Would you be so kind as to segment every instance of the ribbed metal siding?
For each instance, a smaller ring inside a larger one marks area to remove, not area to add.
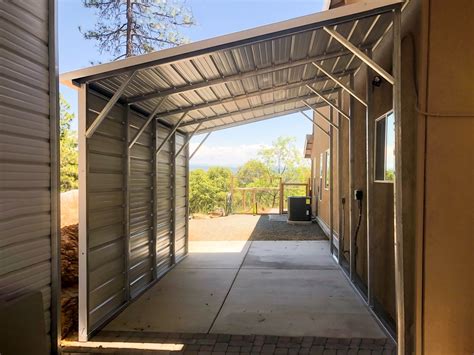
[[[122,106],[116,105],[91,138],[87,140],[87,236],[88,306],[89,330],[95,329],[127,300],[126,287],[126,241],[124,201],[125,191],[124,183],[125,165],[124,153],[126,148],[124,119],[125,111]],[[87,125],[89,126],[106,104],[106,100],[89,91],[87,97]]]
[[[176,191],[175,196],[176,200],[175,205],[176,210],[175,217],[175,255],[176,261],[181,260],[187,253],[187,184],[187,166],[188,162],[187,155],[187,147],[180,152],[175,161],[176,166],[175,171],[175,181]],[[176,133],[175,137],[176,151],[178,151],[186,141],[186,136],[181,134]]]
[[[156,268],[158,276],[166,272],[172,264],[172,247],[171,243],[172,239],[173,201],[173,173],[172,160],[174,149],[174,141],[172,137],[164,146],[156,158],[157,180],[156,186],[157,220],[156,245]],[[170,132],[169,128],[158,124],[156,128],[157,145],[161,144]]]
[[[133,298],[149,285],[153,280],[153,198],[154,194],[153,187],[153,169],[154,139],[153,125],[149,125],[130,150],[130,180],[129,199],[130,207],[129,211],[130,235],[130,250],[129,275],[131,298]],[[131,141],[145,121],[144,119],[131,111],[129,115],[129,135]]]
[[[39,0],[34,2],[8,1],[0,1],[0,36],[1,40],[0,65],[0,301],[12,300],[28,292],[41,291],[43,296],[46,328],[49,333],[51,326],[51,272],[52,268],[51,231],[51,170],[52,169],[50,131],[56,131],[55,121],[50,120],[50,90],[48,18],[48,0]]]

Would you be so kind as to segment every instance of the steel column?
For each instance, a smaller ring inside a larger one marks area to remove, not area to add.
[[[330,213],[330,248],[331,256],[334,256],[334,232],[333,209],[334,204],[333,201],[334,196],[333,177],[333,148],[333,143],[334,129],[332,125],[329,128],[330,135],[329,138],[329,157],[330,159],[329,164],[330,180],[329,178],[330,192],[330,199],[329,203]],[[333,121],[334,114],[333,111],[334,111],[332,107],[330,107],[330,118],[332,123]],[[327,166],[327,161],[326,164]]]
[[[153,231],[152,247],[153,257],[153,276],[155,280],[158,279],[157,266],[157,252],[156,248],[157,242],[157,228],[158,224],[157,217],[157,181],[158,173],[157,175],[158,155],[152,153],[156,151],[158,145],[157,120],[153,118],[152,123],[152,127],[153,145],[151,150],[152,156],[152,175],[153,183],[152,181],[153,193],[153,197],[152,201],[153,207],[153,217],[152,225]]]
[[[175,157],[176,147],[176,138],[175,131],[177,130],[172,130],[169,134],[164,141],[161,146],[163,146],[164,142],[169,140],[169,138],[172,134],[171,146],[172,148],[170,152],[170,160],[171,168],[172,200],[171,222],[171,234],[170,238],[171,246],[170,248],[171,252],[171,259],[172,265],[176,265],[176,202],[176,161]]]
[[[136,75],[137,71],[133,71],[121,85],[114,94],[111,99],[110,99],[102,110],[89,127],[85,133],[87,138],[91,138],[94,133],[105,118],[120,98],[123,93],[126,89],[131,81],[133,80]]]
[[[395,79],[393,87],[393,105],[395,125],[395,170],[394,193],[394,236],[395,280],[396,302],[397,332],[398,354],[401,355],[405,354],[406,347],[405,340],[405,328],[404,277],[403,232],[403,220],[402,215],[403,211],[402,194],[403,187],[402,164],[402,139],[401,94],[401,10],[399,6],[393,13],[393,47],[392,70]]]
[[[130,301],[131,297],[130,284],[130,264],[131,256],[130,233],[130,192],[131,170],[131,162],[129,142],[130,138],[130,106],[125,104],[123,121],[125,141],[124,148],[124,153],[123,157],[125,173],[123,176],[124,177],[123,188],[124,202],[123,206],[124,210],[124,233],[125,241],[124,246],[125,258],[125,279],[126,284],[125,286],[127,301]]]
[[[373,201],[374,171],[374,126],[375,124],[372,109],[373,102],[372,97],[372,72],[369,66],[367,67],[366,76],[366,101],[368,104],[366,108],[365,123],[365,133],[366,137],[365,141],[366,169],[366,227],[367,273],[367,300],[369,307],[374,308],[374,295],[373,276],[374,272],[373,257],[373,242],[372,238],[373,224],[373,218],[374,218],[372,209]],[[367,49],[367,57],[371,59],[371,51]]]
[[[189,160],[191,160],[193,156],[194,156],[204,143],[210,135],[213,132],[210,132],[206,134],[206,135],[199,144],[193,152],[189,157]]]
[[[341,157],[342,145],[342,134],[341,130],[337,130],[337,156],[338,188],[338,198],[337,205],[339,213],[338,214],[339,218],[338,223],[339,237],[338,258],[338,262],[341,266],[341,247],[344,251],[344,244],[343,246],[344,238],[344,227],[342,223],[343,219],[342,206],[342,201],[341,203],[342,196],[341,192],[342,188],[342,161]],[[342,107],[342,94],[340,91],[338,94],[338,105]],[[337,118],[338,122],[338,126],[341,127],[342,124],[340,114]]]
[[[353,283],[355,282],[355,277],[356,263],[355,254],[356,248],[355,239],[353,235],[353,220],[354,198],[353,200],[354,182],[353,176],[354,168],[354,144],[353,133],[355,130],[354,105],[354,100],[351,96],[349,99],[349,110],[351,118],[349,122],[348,142],[349,168],[349,199],[348,197],[349,205],[349,227],[350,249],[349,248],[350,256],[350,278]],[[353,90],[354,88],[354,77],[353,73],[350,77],[350,85]]]
[[[88,251],[88,246],[87,229],[88,223],[87,216],[87,184],[88,176],[87,153],[87,141],[86,137],[87,123],[87,99],[88,85],[84,84],[79,88],[78,107],[78,126],[79,170],[79,248],[79,269],[78,300],[79,304],[78,327],[78,340],[84,342],[88,340],[89,319],[88,314],[88,269],[87,265]]]

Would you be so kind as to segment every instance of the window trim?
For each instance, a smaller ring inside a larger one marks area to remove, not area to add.
[[[328,191],[330,190],[330,179],[328,179],[328,156],[330,160],[331,159],[330,154],[330,149],[327,149],[325,152],[324,157],[325,155],[325,161],[324,172],[325,170],[324,179],[324,189]]]
[[[324,154],[322,151],[320,154],[320,158],[319,177],[319,201],[322,201],[323,199],[323,195],[322,191],[323,191],[322,187],[323,183],[323,177],[324,171],[323,173],[324,166],[323,168],[324,158]]]
[[[395,115],[393,109],[390,109],[390,110],[375,119],[374,130],[373,153],[373,158],[374,156],[373,163],[373,175],[374,183],[390,184],[394,184],[394,180],[383,180],[377,179],[376,171],[377,167],[377,122],[383,119],[387,119],[387,117],[391,114]],[[385,162],[386,154],[386,150],[387,146],[388,145],[384,144],[384,173],[386,170],[386,160]],[[387,135],[386,133],[387,131],[387,126],[386,124],[385,131],[385,140]]]

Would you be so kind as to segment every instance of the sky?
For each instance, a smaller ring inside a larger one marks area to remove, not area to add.
[[[185,2],[192,11],[197,25],[181,30],[191,41],[196,41],[230,33],[321,11],[323,0],[189,0]],[[255,157],[261,146],[269,146],[278,136],[294,136],[297,144],[303,155],[303,150],[305,135],[312,132],[311,123],[300,114],[293,114],[268,120],[213,132],[190,162],[192,166],[205,166],[218,165],[236,167]],[[89,66],[91,62],[106,62],[108,57],[100,56],[95,41],[84,39],[78,28],[88,29],[92,28],[96,19],[94,11],[83,7],[81,0],[58,0],[59,73],[61,73]],[[77,115],[77,91],[61,85],[60,91],[71,105],[72,111]],[[198,145],[203,136],[197,134],[192,140],[190,146],[191,152]],[[76,120],[73,127],[77,127]]]

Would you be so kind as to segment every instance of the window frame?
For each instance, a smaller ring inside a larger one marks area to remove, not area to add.
[[[385,126],[384,147],[383,151],[384,171],[384,177],[387,170],[386,168],[387,158],[386,160],[387,154],[387,128],[388,130],[387,122],[387,118],[391,113],[395,118],[393,109],[391,109],[375,119],[374,129],[374,133],[373,156],[374,156],[373,163],[374,161],[373,168],[373,173],[374,183],[386,183],[393,184],[395,180],[386,180],[385,178],[382,180],[377,178],[377,157],[378,159],[377,150],[377,138],[378,140],[377,134],[378,132],[377,127],[377,123],[385,118]]]
[[[320,163],[319,170],[319,201],[322,201],[323,199],[322,189],[323,179],[323,172],[324,166],[323,168],[324,158],[324,154],[322,151],[320,154],[320,160],[319,165]]]
[[[324,170],[325,168],[324,183],[324,188],[325,190],[329,190],[330,188],[330,176],[328,176],[328,170],[330,170],[330,160],[331,158],[330,153],[330,149],[327,149],[325,152],[325,165]]]

